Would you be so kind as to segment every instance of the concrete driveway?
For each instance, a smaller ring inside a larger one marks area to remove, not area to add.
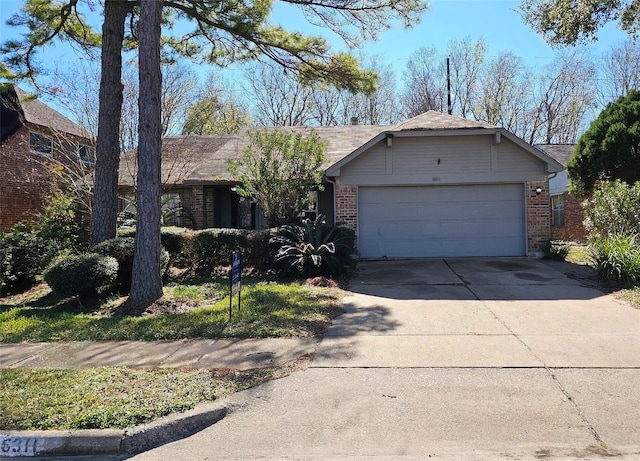
[[[344,301],[346,313],[337,319],[319,346],[314,360],[307,370],[236,395],[227,401],[233,409],[224,420],[190,438],[138,455],[136,460],[273,459],[408,459],[485,460],[508,459],[640,459],[640,311],[601,292],[584,280],[580,268],[525,258],[496,259],[446,259],[363,262]]]

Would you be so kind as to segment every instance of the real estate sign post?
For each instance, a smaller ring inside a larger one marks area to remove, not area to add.
[[[234,250],[231,255],[231,266],[230,289],[230,296],[229,319],[230,322],[232,318],[232,314],[233,298],[235,294],[238,294],[238,309],[240,312],[241,298],[241,274],[242,270],[241,259],[242,259],[240,250]]]

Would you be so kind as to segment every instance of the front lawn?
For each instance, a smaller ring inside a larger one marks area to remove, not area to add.
[[[124,298],[113,298],[80,302],[74,298],[66,299],[56,296],[44,284],[27,294],[0,299],[0,343],[96,340],[170,340],[190,338],[239,338],[305,336],[322,335],[334,317],[342,311],[339,304],[341,290],[309,286],[298,283],[267,282],[245,277],[243,281],[240,311],[234,296],[233,318],[229,322],[229,289],[227,280],[193,279],[165,287],[165,295],[143,315],[138,317],[121,316],[113,313]]]
[[[102,367],[86,369],[42,369],[32,370],[22,369],[0,370],[0,430],[41,430],[56,429],[60,430],[114,428],[132,427],[172,413],[190,410],[199,403],[218,399],[230,394],[285,375],[286,371],[275,368],[240,371],[218,370],[182,370],[170,369],[144,370],[119,367]]]
[[[339,289],[310,286],[294,282],[270,282],[243,276],[240,311],[234,296],[233,317],[229,322],[229,279],[194,278],[166,285],[163,297],[138,318],[114,314],[125,298],[113,296],[104,299],[82,300],[55,296],[44,283],[26,293],[0,299],[0,343],[88,340],[158,340],[192,338],[239,338],[305,336],[322,335],[335,316],[342,312]],[[288,374],[290,370],[282,368],[257,369],[238,372],[227,370],[138,369],[104,367],[87,369],[18,369],[0,370],[0,430],[123,428],[148,422],[171,413],[189,410],[199,403],[214,400],[224,396]]]

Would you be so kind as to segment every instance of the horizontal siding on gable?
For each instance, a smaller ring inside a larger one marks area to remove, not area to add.
[[[472,183],[476,184],[491,183],[509,183],[535,181],[544,181],[546,177],[545,163],[503,137],[499,144],[494,144],[494,135],[453,135],[451,136],[438,136],[394,137],[392,148],[387,148],[384,140],[380,142],[340,168],[341,183],[345,185],[436,185]]]
[[[393,174],[398,177],[421,175],[449,175],[464,172],[471,174],[478,173],[489,173],[491,168],[490,160],[491,148],[489,137],[468,136],[463,138],[454,137],[424,138],[410,138],[398,140],[400,142],[394,142],[393,153]]]
[[[524,153],[518,147],[512,143],[507,141],[504,141],[497,146],[497,172],[525,172],[538,173],[543,171],[543,163],[538,159]]]
[[[454,137],[436,137],[394,138],[392,148],[388,149],[383,141],[379,143],[340,169],[343,181],[356,183],[376,175],[393,177],[384,179],[399,183],[412,183],[421,177],[445,176],[465,174],[486,174],[491,172],[491,137],[485,136],[476,136]]]
[[[345,181],[348,177],[349,179],[355,181],[359,178],[374,175],[386,175],[386,153],[387,149],[384,143],[380,142],[358,157],[353,160],[343,167],[341,169],[341,176]]]

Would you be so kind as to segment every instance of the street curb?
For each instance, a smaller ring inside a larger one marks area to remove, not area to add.
[[[132,455],[190,436],[223,419],[228,413],[227,406],[213,401],[196,406],[193,410],[164,417],[150,423],[123,430],[112,429],[65,431],[12,431],[0,432],[0,461],[24,458],[61,456],[103,456]]]

